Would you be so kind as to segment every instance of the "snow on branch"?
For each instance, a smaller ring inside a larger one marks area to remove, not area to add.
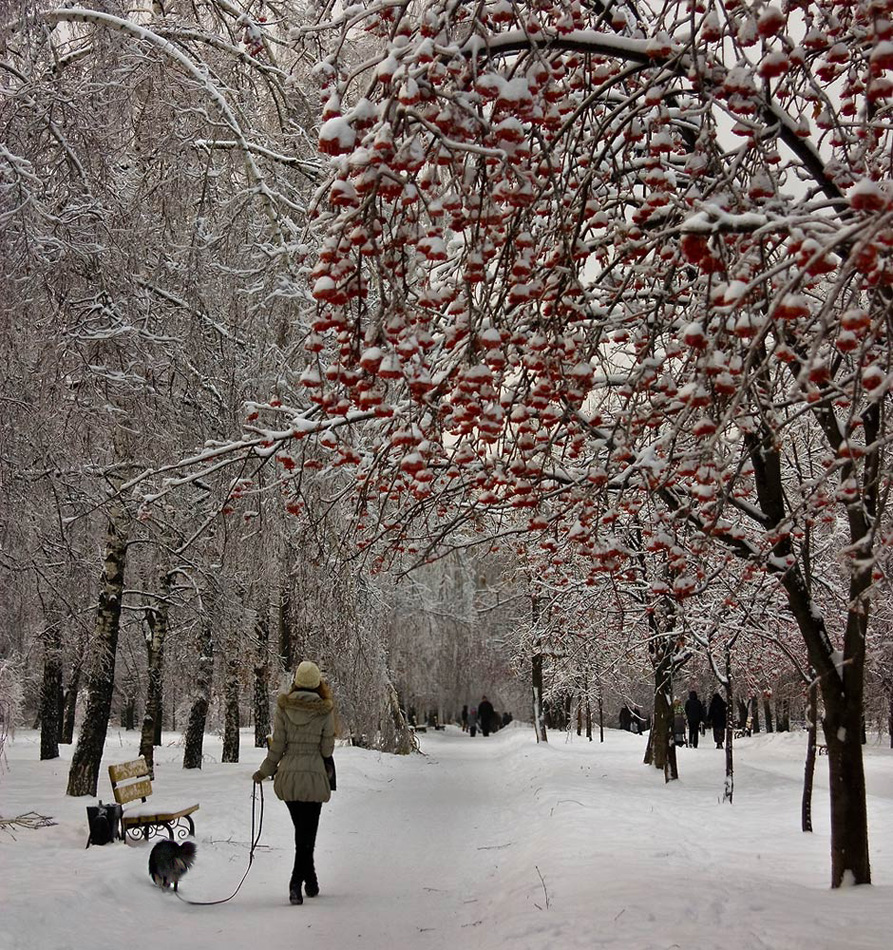
[[[128,34],[154,47],[175,62],[197,82],[217,107],[226,125],[231,129],[242,152],[249,178],[261,196],[269,220],[281,243],[284,239],[274,204],[273,197],[253,157],[250,145],[233,110],[219,88],[209,77],[209,70],[196,63],[169,41],[155,32],[132,21],[94,10],[74,7],[48,11],[43,17],[51,23],[71,21],[89,23]]]

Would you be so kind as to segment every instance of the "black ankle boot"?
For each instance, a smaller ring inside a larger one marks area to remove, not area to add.
[[[290,887],[289,896],[290,904],[295,905],[299,905],[303,904],[303,898],[301,892],[301,887],[300,882]]]
[[[311,898],[316,897],[319,893],[319,886],[315,870],[312,866],[306,875],[304,888],[307,896]]]

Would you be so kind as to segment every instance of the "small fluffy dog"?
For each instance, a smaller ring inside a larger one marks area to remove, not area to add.
[[[154,846],[150,854],[148,867],[150,876],[155,884],[161,887],[167,888],[171,886],[176,891],[180,879],[193,864],[196,856],[196,844],[191,841],[186,841],[180,844],[170,840],[163,840]]]

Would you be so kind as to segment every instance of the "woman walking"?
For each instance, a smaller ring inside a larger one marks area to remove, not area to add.
[[[289,887],[290,904],[303,904],[302,885],[308,897],[318,896],[319,888],[314,862],[314,849],[322,803],[330,800],[331,790],[324,759],[332,755],[334,747],[334,718],[332,693],[315,662],[303,661],[297,668],[291,690],[278,696],[272,740],[267,757],[253,776],[255,783],[274,775],[274,790],[278,798],[287,804],[295,829],[295,859]]]
[[[727,725],[727,705],[718,692],[714,694],[708,709],[708,722],[712,725],[714,738],[717,749],[722,749]]]

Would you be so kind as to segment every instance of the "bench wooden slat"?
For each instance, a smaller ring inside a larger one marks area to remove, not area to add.
[[[167,812],[158,812],[150,814],[130,815],[124,814],[123,819],[125,825],[132,825],[162,823],[176,820],[191,814],[198,810],[200,806],[196,804],[191,806],[177,811]]]
[[[116,801],[120,804],[126,804],[135,800],[145,798],[152,794],[152,788],[151,781],[147,778],[123,785],[117,785],[113,784],[113,788]]]
[[[148,776],[149,772],[145,757],[141,757],[136,760],[108,766],[108,770],[112,783],[120,782],[139,777]]]

